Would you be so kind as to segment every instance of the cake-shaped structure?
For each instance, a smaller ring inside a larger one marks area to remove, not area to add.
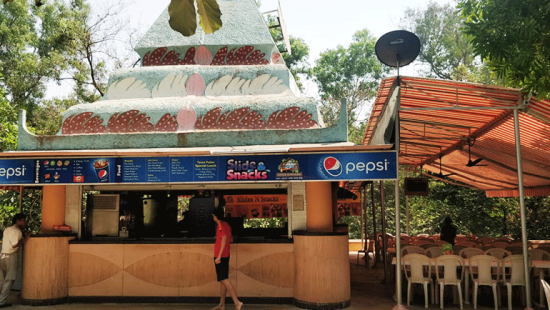
[[[72,107],[65,112],[61,131],[56,136],[37,136],[30,134],[26,128],[24,111],[20,114],[19,150],[52,150],[191,147],[347,142],[346,107],[342,105],[340,120],[336,126],[325,129],[314,98],[302,97],[293,77],[284,62],[256,5],[254,0],[218,0],[222,14],[223,27],[212,34],[206,34],[198,27],[196,34],[190,37],[185,37],[170,28],[167,8],[149,30],[135,49],[141,57],[141,67],[116,71],[110,78],[107,92],[101,100],[90,104],[80,104]]]

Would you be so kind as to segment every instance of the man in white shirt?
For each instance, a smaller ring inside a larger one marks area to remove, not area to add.
[[[30,237],[30,231],[23,238],[22,230],[26,225],[26,216],[20,212],[13,217],[13,225],[5,229],[3,235],[2,251],[0,255],[0,282],[1,286],[0,297],[0,308],[12,306],[7,301],[11,288],[16,278],[17,267],[22,246]]]

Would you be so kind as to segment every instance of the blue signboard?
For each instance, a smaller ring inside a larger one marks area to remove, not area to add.
[[[86,158],[51,158],[31,160],[0,160],[0,184],[28,184],[32,183],[49,184],[67,184],[84,183],[88,184],[107,183],[176,183],[221,182],[278,181],[313,181],[397,179],[396,152],[359,152],[357,153],[331,153],[259,155],[219,156],[174,157]]]
[[[11,159],[6,160],[0,160],[0,184],[30,184],[35,183],[37,174],[36,176],[35,160]]]

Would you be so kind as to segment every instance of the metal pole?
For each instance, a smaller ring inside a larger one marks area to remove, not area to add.
[[[360,193],[361,199],[361,207],[360,222],[360,226],[361,230],[360,231],[361,245],[361,249],[366,249],[364,241],[364,230],[363,211],[363,203],[365,199],[364,190],[365,189],[361,189]],[[367,255],[369,254],[364,254]]]
[[[409,196],[405,196],[406,215],[406,233],[409,237],[410,235],[410,218],[409,201]]]
[[[522,159],[521,150],[519,126],[519,115],[518,109],[514,109],[514,124],[515,138],[516,154],[517,164],[518,184],[519,194],[522,240],[524,267],[525,278],[526,300],[526,309],[532,309],[531,299],[530,276],[529,268],[528,245],[526,225],[526,215],[524,198],[523,175],[521,157]]]
[[[384,197],[383,180],[380,180],[380,192],[381,210],[381,214],[382,236],[383,240],[382,245],[382,258],[384,269],[384,281],[387,281],[388,277],[387,258],[387,246],[388,248],[386,231],[385,210],[385,201]]]
[[[399,142],[400,134],[399,120],[400,98],[400,88],[399,65],[399,61],[397,62],[398,74],[397,78],[398,80],[398,93],[396,103],[397,105],[395,119],[395,140],[396,160],[396,164],[397,174],[395,182],[395,223],[396,227],[395,231],[396,259],[396,281],[397,309],[404,308],[402,301],[402,279],[401,274],[402,264],[400,252],[401,250],[400,233],[400,213],[399,202],[400,198],[399,193],[399,154],[400,146]]]
[[[22,204],[22,199],[24,188],[25,187],[21,186],[19,188],[19,213],[23,213]]]
[[[374,192],[374,182],[375,181],[371,182],[371,192],[372,210],[373,218],[372,216],[373,224],[373,237],[374,241],[375,261],[373,267],[377,265],[379,261],[379,256],[380,252],[379,245],[376,234],[377,234],[376,225],[376,210]]]

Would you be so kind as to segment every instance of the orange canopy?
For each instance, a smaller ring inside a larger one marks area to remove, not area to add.
[[[514,124],[514,109],[519,108],[519,123],[525,196],[543,196],[550,195],[550,101],[528,98],[517,89],[499,87],[437,79],[409,77],[401,77],[400,108],[399,112],[400,128],[400,141],[399,164],[415,168],[420,167],[435,174],[441,173],[449,178],[460,182],[464,185],[484,190],[489,197],[505,197],[518,195],[518,184]],[[393,132],[398,88],[396,77],[382,79],[364,137],[362,145],[372,145],[393,143]],[[466,166],[469,160],[468,149],[470,147],[471,159],[483,158],[476,166],[470,167]]]

